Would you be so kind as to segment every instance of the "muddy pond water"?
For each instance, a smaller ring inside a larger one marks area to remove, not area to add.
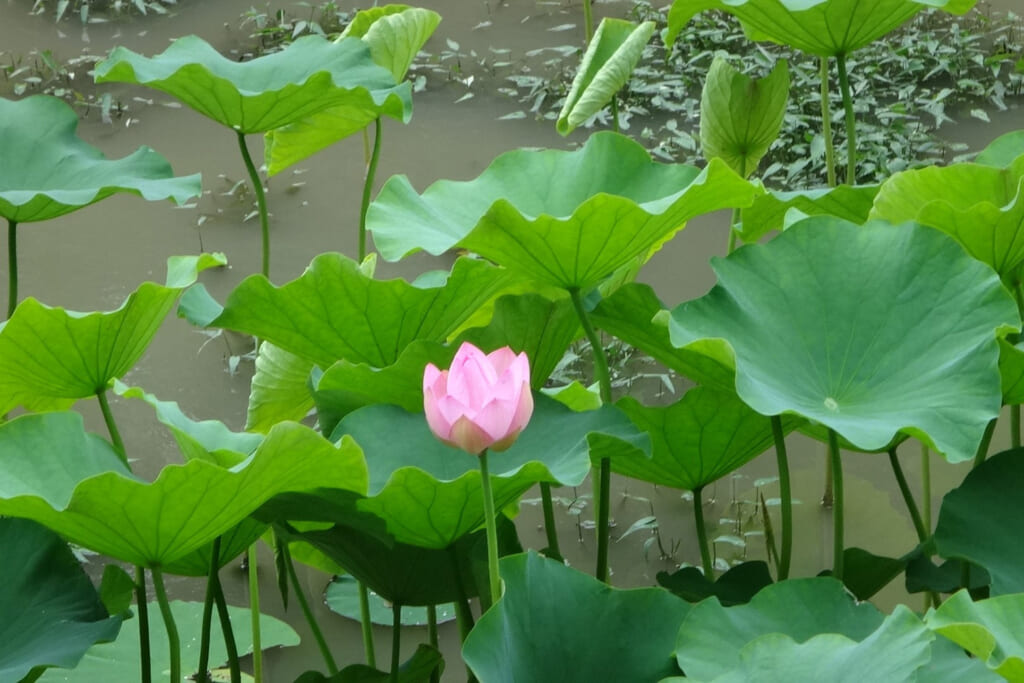
[[[118,86],[109,89],[128,109],[108,125],[93,111],[81,124],[80,135],[112,157],[124,156],[145,143],[167,156],[178,174],[203,172],[204,197],[193,207],[180,209],[131,197],[115,197],[57,220],[24,226],[19,234],[22,292],[50,304],[77,310],[113,309],[143,280],[163,281],[166,257],[205,250],[226,252],[232,266],[202,276],[212,294],[220,300],[246,275],[259,270],[258,220],[250,218],[251,198],[234,187],[244,174],[234,135],[156,92]],[[407,127],[387,120],[378,183],[395,173],[407,173],[417,190],[440,178],[475,178],[499,153],[522,146],[567,148],[584,140],[587,130],[562,139],[550,121],[500,119],[521,107],[485,83],[489,73],[468,59],[447,81],[435,78],[415,98],[415,115]],[[224,52],[250,46],[252,26],[240,27],[240,16],[252,7],[252,0],[180,0],[167,16],[134,17],[83,26],[76,18],[55,23],[51,13],[31,16],[32,0],[0,0],[0,64],[48,49],[60,60],[105,53],[118,44],[149,54],[163,50],[170,39],[195,32]],[[362,140],[356,136],[269,181],[273,252],[272,279],[279,284],[298,276],[317,252],[335,250],[354,255],[363,165]],[[252,364],[243,360],[236,367],[229,358],[245,351],[243,339],[227,336],[211,339],[174,317],[168,319],[146,356],[125,380],[180,405],[194,419],[218,418],[236,430],[244,425]],[[424,0],[420,5],[439,11],[444,20],[427,49],[437,55],[453,40],[463,53],[494,54],[489,48],[510,49],[513,59],[549,45],[582,44],[582,18],[579,3],[484,0]],[[663,555],[656,544],[644,550],[651,531],[634,532],[611,545],[612,578],[617,586],[653,585],[658,571],[672,571],[682,562],[699,564],[691,502],[677,491],[618,480],[613,493],[614,541],[642,517],[656,516]],[[913,529],[884,456],[847,454],[844,459],[847,492],[846,543],[897,556],[916,543]],[[764,558],[764,543],[754,505],[757,491],[774,498],[775,459],[768,454],[704,492],[706,520],[720,520],[715,553],[723,559]],[[715,281],[707,259],[725,251],[727,216],[715,215],[694,222],[651,260],[641,275],[670,307],[705,293]],[[831,562],[831,515],[819,504],[824,480],[824,446],[798,435],[789,438],[796,500],[794,576],[811,575]],[[147,407],[115,399],[113,404],[137,472],[153,477],[163,464],[181,460],[175,444]],[[269,653],[265,666],[268,682],[289,682],[306,669],[320,668],[320,658],[297,608],[283,612],[268,560],[262,575],[263,610],[289,620],[303,638],[302,646]],[[555,491],[563,501],[556,512],[563,549],[572,565],[592,572],[594,541],[589,489]],[[339,663],[362,661],[359,626],[312,601]],[[943,128],[945,135],[978,148],[1002,132],[1024,127],[1024,111],[993,113],[990,125],[973,121]],[[528,492],[517,522],[524,547],[544,547],[539,506]],[[932,457],[933,510],[937,511],[943,493],[961,480],[967,470]],[[442,646],[449,664],[444,680],[462,680],[456,631],[451,624],[441,627]],[[411,277],[427,269],[449,265],[441,259],[417,258],[377,269],[382,275]],[[243,574],[235,563],[223,571],[230,603],[248,603]],[[919,607],[921,599],[907,596],[897,580],[876,598],[883,610],[902,600]],[[201,582],[181,580],[171,583],[172,597],[201,600]],[[311,594],[320,595],[330,577],[300,567],[300,577]],[[903,463],[912,482],[919,481],[920,454],[907,444]],[[654,376],[633,385],[648,399],[669,390]],[[95,431],[104,433],[98,410],[87,402],[80,406]],[[378,653],[387,662],[388,629],[377,630]],[[425,633],[412,628],[402,647],[410,653]],[[606,2],[599,12],[623,15],[629,5]],[[279,2],[261,13],[283,8],[303,13],[302,3]],[[1019,0],[1000,0],[993,6],[1019,10]],[[999,429],[992,449],[1006,447],[1005,429]],[[250,135],[256,157],[262,142]]]

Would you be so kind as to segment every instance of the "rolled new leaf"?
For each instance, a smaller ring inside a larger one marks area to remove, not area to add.
[[[625,86],[655,28],[654,21],[647,21],[637,24],[624,20],[605,17],[601,22],[588,46],[556,123],[556,129],[562,136],[567,135],[606,106],[621,88]]]

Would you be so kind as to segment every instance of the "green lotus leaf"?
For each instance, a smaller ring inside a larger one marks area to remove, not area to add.
[[[389,70],[397,83],[402,81],[416,55],[434,32],[441,20],[441,16],[436,12],[427,9],[398,4],[393,4],[360,10],[348,25],[339,40],[349,37],[358,37],[368,44],[374,61]]]
[[[920,439],[954,463],[972,458],[989,421],[998,415],[1001,403],[996,337],[1020,326],[1016,305],[990,268],[970,258],[953,240],[937,231],[910,223],[899,228],[877,220],[861,226],[830,217],[813,217],[800,222],[765,245],[747,245],[726,258],[711,261],[719,282],[706,297],[680,305],[671,314],[670,331],[673,344],[683,347],[697,340],[717,339],[736,355],[737,393],[751,408],[767,416],[790,412],[818,421],[861,449],[885,447],[900,431]]]
[[[623,286],[608,298],[602,299],[589,315],[594,325],[637,348],[672,370],[700,384],[726,391],[733,391],[735,380],[732,356],[714,343],[696,343],[681,349],[673,345],[665,325],[650,323],[665,308],[650,285],[631,283]]]
[[[790,83],[787,61],[781,59],[766,77],[756,80],[730,66],[726,57],[716,55],[708,72],[701,96],[700,138],[705,159],[721,158],[738,174],[745,178],[750,176],[779,134],[787,105]]]
[[[657,583],[692,604],[714,595],[724,607],[747,603],[765,587],[772,584],[773,580],[766,562],[758,560],[744,562],[729,569],[713,581],[708,579],[698,567],[686,566],[671,574],[663,571],[657,574]]]
[[[139,629],[133,621],[128,623],[115,642],[95,646],[87,652],[79,666],[71,671],[50,670],[40,679],[40,683],[138,683],[140,679],[139,644]],[[198,666],[203,604],[199,602],[185,602],[175,600],[169,603],[178,628],[182,650],[182,667],[184,672],[195,672]],[[159,605],[152,601],[148,606],[152,681],[166,680],[170,668],[168,643]],[[295,631],[286,623],[270,615],[260,614],[261,648],[266,649],[299,645],[300,638]],[[252,652],[250,610],[229,605],[228,610],[239,654],[244,655]],[[228,657],[218,619],[213,619],[209,661],[218,665],[227,662]]]
[[[696,13],[713,9],[724,11],[739,18],[747,35],[752,40],[777,42],[818,56],[832,56],[849,53],[872,42],[893,30],[925,8],[934,7],[956,14],[963,14],[973,7],[977,0],[878,0],[874,2],[859,0],[674,0],[669,13],[666,44],[671,45],[682,29]]]
[[[688,490],[700,488],[725,476],[756,457],[774,444],[770,420],[746,406],[736,395],[705,387],[696,387],[689,390],[679,401],[667,406],[648,407],[631,397],[625,397],[616,404],[640,430],[650,434],[652,442],[652,456],[648,457],[641,453],[624,455],[611,461],[612,470],[622,475],[659,485]],[[787,415],[783,421],[784,432],[792,431],[798,425],[798,419]]]
[[[32,298],[22,301],[13,315],[0,329],[0,414],[20,405],[35,411],[67,408],[77,400],[105,390],[110,382],[128,372],[141,357],[184,287],[193,282],[202,270],[227,263],[222,253],[169,259],[168,285],[145,282],[127,298],[120,308],[109,312],[80,313],[47,306]]]
[[[340,419],[353,410],[372,403],[387,403],[399,406],[408,411],[420,411],[423,404],[422,388],[424,367],[428,363],[447,368],[462,341],[469,341],[481,349],[490,350],[509,345],[516,353],[525,352],[530,360],[531,384],[535,390],[542,387],[579,331],[578,318],[568,299],[553,302],[536,295],[503,296],[498,299],[487,327],[468,329],[448,346],[429,341],[416,341],[407,346],[393,365],[382,368],[341,360],[325,371],[317,383],[315,395],[319,421],[324,432],[330,433]]]
[[[125,385],[116,379],[114,385],[115,393],[126,398],[141,400],[148,404],[155,410],[157,419],[168,427],[186,460],[201,459],[229,468],[238,464],[255,451],[264,438],[258,434],[233,432],[223,423],[218,420],[196,421],[186,416],[177,403],[170,401],[163,401],[139,388]]]
[[[755,197],[752,205],[741,210],[741,226],[737,233],[746,244],[756,242],[769,233],[783,230],[787,213],[792,208],[809,216],[825,214],[860,224],[867,220],[880,185],[840,185],[834,188],[785,192],[769,191]]]
[[[567,135],[588,119],[603,109],[628,82],[632,73],[656,27],[654,21],[647,21],[637,24],[621,19],[605,17],[601,21],[588,45],[556,123],[556,129],[562,136]]]
[[[0,98],[0,147],[3,151],[5,162],[0,169],[0,216],[19,223],[46,220],[71,212],[119,192],[129,192],[150,200],[170,199],[179,205],[201,193],[200,174],[174,178],[169,162],[149,147],[141,147],[130,156],[117,160],[107,160],[100,151],[77,137],[78,115],[60,99],[46,95],[37,95],[16,102]]]
[[[830,578],[808,578],[783,581],[764,587],[748,604],[725,608],[713,597],[694,606],[679,630],[675,650],[678,663],[688,676],[700,680],[711,680],[742,665],[742,649],[749,643],[767,634],[781,634],[801,643],[819,634],[830,633],[840,634],[858,642],[866,638],[882,624],[883,616],[871,603],[857,603],[837,580]]]
[[[999,365],[1004,404],[1013,405],[1024,403],[1024,343],[1012,344],[1005,339],[999,339],[1000,352]]]
[[[687,679],[704,683],[742,683],[755,680],[766,683],[820,683],[824,671],[828,673],[829,680],[838,683],[853,683],[861,681],[884,681],[894,683],[917,683],[918,673],[931,659],[931,647],[934,637],[915,614],[903,605],[897,605],[894,613],[886,618],[878,629],[859,642],[842,635],[831,633],[816,635],[801,643],[782,633],[770,633],[756,638],[743,647],[736,667],[711,679],[689,674]]]
[[[924,619],[927,626],[943,636],[951,640],[986,664],[993,671],[1007,681],[1024,682],[1024,594],[1003,595],[974,603],[967,590],[961,590],[949,598],[936,610],[930,610]]]
[[[371,512],[387,522],[387,530],[399,542],[430,548],[445,548],[460,537],[480,527],[485,522],[478,458],[440,442],[430,431],[422,413],[409,413],[395,406],[371,405],[351,413],[340,422],[332,438],[346,433],[358,442],[365,452],[370,474],[369,496],[359,502],[358,509]],[[508,506],[533,485],[542,481],[560,485],[580,485],[590,471],[590,441],[602,436],[619,441],[621,449],[648,448],[646,434],[641,434],[615,406],[607,405],[598,410],[578,413],[541,394],[535,394],[535,408],[530,423],[509,450],[491,455],[489,464],[496,509]]]
[[[232,529],[220,535],[221,542],[218,551],[218,564],[222,568],[233,562],[243,554],[267,532],[268,525],[251,518],[246,518]],[[212,558],[213,541],[162,567],[165,574],[179,576],[208,577]]]
[[[896,223],[911,220],[940,230],[952,236],[974,257],[990,266],[1005,278],[1011,277],[1024,261],[1024,155],[1019,161],[1003,169],[975,164],[957,164],[946,167],[932,167],[901,172],[883,182],[870,216]]]
[[[313,363],[268,342],[262,342],[255,363],[255,371],[251,384],[247,413],[246,429],[254,432],[265,433],[275,424],[284,421],[300,421],[313,409],[314,403],[310,387],[310,374],[314,367]]]
[[[325,591],[325,603],[331,611],[354,621],[359,621],[361,617],[358,582],[350,576],[335,576]],[[372,623],[388,627],[394,622],[390,603],[372,591],[369,596],[370,600],[370,616]],[[428,624],[427,607],[412,607],[403,605],[401,609],[401,621],[404,626],[424,626]],[[437,605],[437,623],[446,623],[455,619],[455,610],[452,604]]]
[[[419,249],[437,255],[458,245],[551,285],[584,289],[638,258],[645,258],[694,216],[726,207],[746,206],[751,202],[756,189],[718,161],[701,170],[691,166],[656,164],[644,148],[627,137],[609,132],[594,133],[581,149],[569,152],[557,150],[517,150],[500,155],[478,178],[468,182],[438,181],[419,196],[404,176],[391,177],[369,209],[367,223],[381,256],[392,261]]]
[[[88,649],[96,642],[114,640],[121,625],[121,617],[109,615],[96,590],[65,542],[53,532],[31,521],[7,518],[0,520],[0,545],[4,548],[5,560],[0,567],[0,601],[5,615],[0,625],[0,681],[19,681],[48,667],[74,668]]]
[[[629,681],[635,683],[654,682],[677,671],[670,658],[674,636],[690,605],[660,588],[617,590],[555,560],[542,558],[533,552],[502,558],[500,567],[505,589],[503,596],[478,622],[464,643],[463,658],[482,683],[535,683],[553,681]]]
[[[224,469],[201,459],[165,467],[152,484],[133,477],[114,449],[97,436],[86,433],[77,413],[48,413],[20,417],[0,427],[0,514],[35,519],[79,545],[137,565],[162,567],[190,554],[236,526],[268,499],[280,493],[328,486],[360,492],[366,487],[366,471],[360,448],[346,438],[337,448],[310,429],[294,423],[276,425],[253,455],[232,469]]]
[[[361,664],[350,664],[336,674],[329,677],[317,671],[307,671],[294,681],[294,683],[426,683],[434,672],[444,668],[443,656],[439,651],[427,644],[420,643],[411,657],[400,665],[396,678],[391,678],[391,673]]]
[[[971,471],[960,485],[944,497],[935,533],[936,548],[941,557],[968,560],[984,567],[991,575],[991,595],[1024,592],[1024,552],[1015,544],[1008,544],[1006,533],[1017,534],[1024,521],[1024,511],[1019,504],[1020,487],[1024,482],[1024,449],[1013,449],[993,456]]]
[[[1014,161],[1024,154],[1024,129],[1007,133],[997,138],[982,150],[975,159],[975,163],[1000,168],[1006,168],[1012,165]]]
[[[307,36],[297,39],[282,50],[250,61],[241,62],[225,57],[196,35],[176,39],[162,54],[148,58],[120,46],[95,67],[95,82],[126,82],[147,86],[174,96],[196,111],[241,134],[262,133],[296,122],[325,109],[343,106],[372,113],[368,121],[383,114],[399,118],[404,117],[409,84],[397,85],[389,72],[372,61],[368,45],[359,40],[345,40],[336,44],[317,36]]]
[[[191,289],[182,302],[181,314],[205,326],[225,328],[251,334],[324,368],[341,359],[383,368],[396,362],[401,351],[411,342],[420,339],[440,342],[459,329],[463,322],[496,294],[511,279],[507,273],[477,259],[458,259],[450,272],[409,283],[401,279],[381,281],[364,274],[355,262],[336,252],[317,255],[301,277],[278,288],[260,275],[249,276],[235,288],[218,314],[209,320],[211,310],[202,290]]]

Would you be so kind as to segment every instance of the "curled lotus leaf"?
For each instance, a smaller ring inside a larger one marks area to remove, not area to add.
[[[46,220],[71,212],[117,193],[128,192],[150,200],[170,199],[179,205],[200,194],[200,174],[176,178],[167,160],[149,147],[142,147],[123,159],[107,160],[100,151],[77,137],[78,115],[62,100],[46,95],[35,95],[16,102],[0,98],[0,147],[3,151],[4,162],[0,167],[0,217],[20,223]]]
[[[952,239],[936,230],[913,224],[898,226],[875,220],[862,226],[829,217],[812,217],[794,225],[766,245],[747,245],[726,258],[711,261],[719,282],[705,297],[682,304],[671,312],[670,331],[672,342],[681,348],[700,340],[717,340],[735,355],[737,393],[753,409],[767,416],[793,412],[828,426],[858,448],[872,450],[886,445],[900,432],[919,438],[954,463],[972,458],[989,421],[998,415],[1001,403],[997,337],[1021,327],[1016,304],[991,269],[968,256]]]
[[[245,62],[238,62],[220,54],[204,40],[196,36],[186,36],[176,40],[162,53],[154,57],[145,57],[123,47],[116,48],[107,59],[95,66],[96,82],[126,82],[147,86],[174,96],[196,111],[241,134],[262,133],[296,122],[328,108],[343,106],[368,112],[367,122],[385,114],[401,119],[405,116],[410,84],[397,85],[388,70],[373,62],[368,45],[354,38],[335,43],[317,36],[303,36],[278,52]]]

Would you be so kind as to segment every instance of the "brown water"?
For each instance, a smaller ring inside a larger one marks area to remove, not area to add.
[[[147,143],[168,157],[178,174],[203,172],[204,196],[196,207],[183,209],[120,196],[46,224],[24,226],[20,234],[22,293],[77,310],[112,309],[144,279],[163,281],[166,256],[205,251],[226,251],[233,266],[203,276],[213,295],[221,300],[245,275],[259,270],[258,223],[244,220],[252,198],[223,195],[245,174],[233,134],[189,110],[164,106],[169,98],[145,90],[116,86],[111,91],[130,107],[126,115],[107,126],[91,115],[82,125],[80,135],[112,156],[122,156]],[[581,130],[567,141],[556,134],[550,122],[497,120],[520,106],[481,85],[488,71],[467,58],[449,83],[437,83],[415,97],[415,117],[407,127],[387,121],[379,174],[381,182],[393,173],[406,173],[419,190],[438,178],[467,179],[476,176],[501,152],[521,146],[566,147],[586,136]],[[317,252],[334,250],[355,254],[357,215],[363,168],[361,140],[356,137],[269,181],[273,251],[272,278],[279,283],[297,277]],[[177,36],[196,32],[224,51],[246,44],[248,31],[238,29],[239,17],[252,0],[181,1],[171,15],[83,26],[76,20],[55,25],[50,16],[29,16],[32,0],[0,0],[0,62],[46,48],[63,60],[82,54],[102,55],[118,43],[151,55]],[[245,350],[231,336],[209,340],[183,321],[169,318],[144,360],[125,380],[178,403],[196,418],[216,417],[237,430],[244,422],[251,366],[243,361],[235,373],[228,372],[228,357]],[[489,47],[513,47],[512,59],[521,59],[527,50],[582,41],[582,21],[578,4],[436,0],[419,4],[438,10],[445,19],[427,50],[440,54],[448,37],[459,42],[461,52],[490,56]],[[691,504],[677,491],[620,481],[612,498],[617,537],[639,518],[656,514],[666,558],[655,547],[645,554],[646,531],[611,544],[611,565],[616,585],[652,585],[658,571],[672,571],[680,562],[699,563]],[[849,454],[844,461],[847,496],[847,544],[898,556],[916,541],[884,456]],[[707,258],[724,252],[727,216],[717,215],[696,221],[652,259],[640,279],[653,285],[668,306],[705,293],[715,282]],[[796,435],[789,439],[797,500],[793,576],[810,575],[831,564],[831,515],[818,504],[823,482],[823,446]],[[743,548],[724,541],[715,545],[718,554],[727,559],[764,557],[764,548],[753,513],[756,480],[775,476],[774,459],[767,455],[704,492],[706,519],[723,520],[719,533],[732,537],[752,532]],[[140,475],[154,475],[162,464],[180,459],[174,444],[148,408],[131,402],[113,401],[130,453],[138,458]],[[590,500],[580,488],[582,514],[557,513],[563,549],[572,565],[590,572],[594,555]],[[321,664],[308,631],[294,607],[287,617],[303,637],[303,646],[268,656],[266,680],[277,683]],[[313,601],[340,663],[361,660],[358,627]],[[990,126],[973,121],[949,128],[948,135],[977,147],[1004,131],[1024,127],[1024,115],[1017,109],[993,115]],[[528,499],[518,522],[523,546],[544,547],[538,505]],[[933,458],[933,509],[937,512],[942,493],[960,481],[966,470]],[[449,680],[461,680],[457,638],[453,627],[441,627]],[[381,264],[381,273],[410,276],[437,264],[429,258],[417,258],[395,265]],[[262,573],[264,610],[283,614],[270,570]],[[225,571],[231,603],[246,604],[242,573],[231,567]],[[201,599],[200,582],[178,580],[171,587],[176,596]],[[319,594],[328,579],[315,571],[299,572],[311,594]],[[909,599],[895,583],[878,596],[882,607]],[[908,445],[903,461],[911,482],[919,480],[919,458]],[[379,660],[387,662],[388,630],[377,629]],[[95,431],[104,431],[93,405],[83,406]],[[623,12],[624,4],[602,4],[601,12]],[[993,5],[1018,10],[1019,0],[1000,0]],[[639,389],[650,394],[658,391],[659,381],[651,380]],[[776,495],[774,483],[761,486],[766,499]],[[409,654],[423,633],[405,639]],[[249,141],[258,159],[261,141],[253,136]],[[1002,428],[992,449],[1007,445]],[[576,28],[564,31],[548,30],[571,22]],[[153,98],[153,106],[134,101],[133,97]],[[560,490],[555,494],[572,500],[575,492]],[[473,75],[474,86],[455,80]],[[454,103],[469,91],[474,98]]]

